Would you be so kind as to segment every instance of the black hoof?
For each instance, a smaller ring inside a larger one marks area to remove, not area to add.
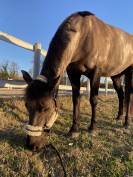
[[[125,129],[128,129],[129,125],[128,127],[128,124],[125,124],[123,125]]]
[[[76,131],[74,132],[71,131],[67,133],[66,137],[69,138],[75,138],[79,137],[79,132]]]
[[[92,133],[94,129],[94,127],[90,126],[88,129],[89,133]]]
[[[96,124],[94,123],[95,124],[90,124],[90,128],[89,126],[88,130],[90,133],[93,132],[94,129],[96,129]]]
[[[116,119],[117,120],[122,120],[124,117],[124,115],[118,115]]]

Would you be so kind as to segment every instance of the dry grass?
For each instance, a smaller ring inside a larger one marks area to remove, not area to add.
[[[72,122],[72,104],[69,97],[59,97],[59,103],[61,114],[56,123],[54,125],[49,140],[59,151],[64,162],[67,173],[69,177],[129,177],[133,176],[133,122],[128,130],[126,130],[122,127],[122,121],[116,122],[115,118],[117,114],[117,98],[113,95],[108,96],[100,96],[97,112],[97,128],[93,134],[88,133],[88,127],[90,123],[91,109],[87,97],[81,97],[81,111],[80,126],[81,130],[80,135],[77,139],[66,139],[63,135],[68,132]],[[5,100],[1,99],[0,102],[0,176],[5,177],[63,177],[63,172],[58,158],[54,151],[47,147],[44,152],[37,154],[33,154],[25,148],[25,135],[23,131],[23,124],[28,120],[28,116],[24,106],[24,103],[22,99],[11,99]]]

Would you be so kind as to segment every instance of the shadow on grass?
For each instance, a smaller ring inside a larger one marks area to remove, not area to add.
[[[112,155],[116,158],[123,160],[123,161],[128,160],[129,160],[129,153],[132,152],[132,146],[122,145],[120,145],[118,146],[112,150]]]
[[[1,106],[3,111],[10,115],[11,115],[16,119],[18,119],[16,120],[22,123],[26,122],[18,115],[20,114],[18,114],[13,110],[17,109],[15,110],[19,111],[19,113],[25,114],[27,117],[27,114],[23,111],[22,111],[17,107],[13,105],[8,103],[4,103],[4,101],[2,102],[1,100],[0,106]]]
[[[123,127],[120,123],[119,121],[115,121],[114,123],[114,120],[110,119],[108,121],[106,116],[105,118],[101,119],[98,120],[97,125],[99,128],[112,131],[115,129],[113,128],[123,128]]]
[[[70,109],[61,108],[60,111],[61,116],[62,115],[66,115],[64,114],[71,116],[73,115],[73,111],[68,110]],[[81,112],[80,112],[80,116],[82,117],[86,116],[84,117],[88,117],[92,115],[87,113],[86,114]]]
[[[25,145],[25,137],[24,135],[19,133],[19,132],[17,133],[16,129],[4,129],[0,130],[0,142],[5,142],[9,143],[12,147],[16,149],[21,148],[26,148]]]

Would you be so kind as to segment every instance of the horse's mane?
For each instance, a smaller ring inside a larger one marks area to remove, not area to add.
[[[53,75],[55,68],[56,67],[57,67],[58,58],[62,56],[64,51],[69,44],[70,40],[70,37],[72,37],[71,32],[74,33],[78,31],[78,27],[77,23],[79,22],[80,24],[80,21],[78,21],[78,17],[83,17],[93,15],[95,15],[90,12],[85,11],[81,12],[77,12],[71,15],[64,20],[57,30],[50,43],[47,55],[43,64],[43,68],[42,69],[41,74],[43,74],[48,78],[54,77]],[[43,83],[37,80],[35,80],[31,82],[31,84],[27,87],[26,92],[26,96],[31,99],[37,99],[44,96],[46,94],[50,93],[48,86],[48,84]],[[68,53],[67,54],[68,56]],[[65,63],[64,64],[65,66]]]
[[[82,12],[77,12],[71,15],[64,20],[58,28],[51,41],[49,47],[47,55],[43,64],[43,68],[42,69],[41,74],[44,74],[48,76],[48,73],[53,73],[54,70],[55,72],[55,67],[59,61],[59,58],[62,58],[63,54],[64,56],[64,51],[65,51],[69,44],[72,45],[68,48],[71,50],[68,50],[66,57],[69,58],[70,58],[70,55],[71,51],[74,51],[73,47],[75,47],[75,44],[70,43],[71,39],[73,37],[74,33],[78,32],[81,25],[79,24],[82,23],[82,18],[84,18],[86,16],[95,15],[90,12],[84,11]],[[64,65],[67,65],[65,62]]]
[[[87,16],[94,15],[93,13],[86,11],[81,11],[83,12],[78,12],[74,13],[65,19],[61,24],[57,30],[51,41],[49,46],[49,50],[53,49],[52,50],[52,52],[50,52],[50,53],[55,54],[53,53],[58,53],[58,50],[61,46],[61,48],[65,48],[66,46],[69,42],[69,32],[76,32],[77,30],[77,24],[74,23],[74,20],[79,16],[83,17]],[[48,56],[49,54],[49,53],[48,51]]]
[[[78,14],[84,17],[87,16],[94,15],[94,14],[88,11],[80,11],[82,12],[77,12],[77,15]],[[76,14],[76,13],[75,13],[75,14]]]

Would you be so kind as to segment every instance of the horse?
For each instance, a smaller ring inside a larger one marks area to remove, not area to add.
[[[25,95],[25,104],[29,114],[29,123],[26,127],[27,139],[27,146],[33,150],[40,149],[46,137],[47,131],[52,127],[58,116],[58,109],[54,95],[54,93],[58,86],[65,70],[66,70],[72,86],[73,115],[73,122],[69,132],[68,133],[69,136],[75,136],[75,134],[79,132],[79,118],[80,96],[80,79],[81,75],[84,75],[90,79],[90,102],[92,111],[91,122],[89,129],[91,132],[94,128],[96,120],[96,111],[97,99],[100,81],[100,77],[104,76],[112,78],[117,88],[117,82],[122,75],[125,75],[126,81],[126,98],[127,104],[124,127],[128,128],[128,117],[130,116],[131,98],[133,91],[133,83],[132,79],[133,71],[133,40],[132,35],[129,34],[120,29],[107,24],[101,20],[92,13],[90,12],[85,11],[81,12],[77,12],[71,15],[64,20],[57,30],[50,43],[47,54],[42,67],[40,74],[37,78],[33,79],[26,71],[22,71],[23,77],[28,84]],[[118,92],[122,95],[121,91]]]

